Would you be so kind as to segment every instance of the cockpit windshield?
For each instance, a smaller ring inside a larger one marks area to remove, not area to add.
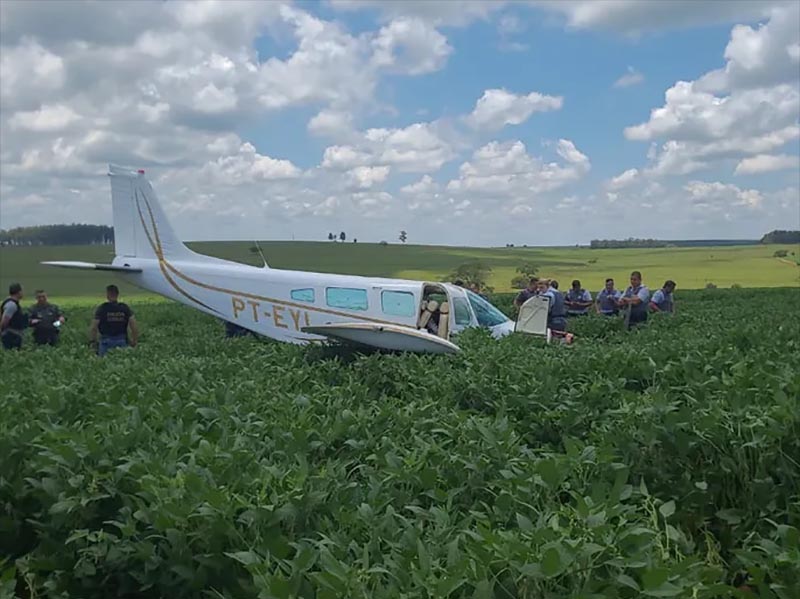
[[[483,326],[492,327],[503,323],[507,321],[508,317],[486,300],[469,290],[465,290],[466,294],[478,321],[479,325]]]

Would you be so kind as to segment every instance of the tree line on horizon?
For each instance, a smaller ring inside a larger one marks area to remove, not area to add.
[[[0,228],[0,245],[13,246],[68,245],[109,245],[114,243],[114,234],[113,227],[104,225],[80,224],[71,224],[46,225],[18,227],[7,230]]]
[[[695,247],[729,245],[787,244],[793,244],[800,243],[800,230],[774,230],[762,236],[759,240],[714,239],[700,240],[666,240],[637,238],[619,239],[595,239],[590,242],[590,249],[629,248],[655,248],[678,247]]]
[[[13,246],[40,245],[109,245],[114,243],[114,234],[113,227],[105,225],[77,224],[67,224],[30,226],[7,229],[0,229],[0,245]],[[714,245],[800,244],[800,230],[774,230],[764,235],[760,240],[667,240],[634,238],[622,239],[593,239],[589,247],[593,249],[626,248],[700,247]],[[337,234],[331,233],[327,236],[330,241],[345,241],[347,237],[344,231]],[[400,231],[399,240],[404,244],[407,239],[407,231]],[[506,247],[513,247],[513,244],[506,244]]]

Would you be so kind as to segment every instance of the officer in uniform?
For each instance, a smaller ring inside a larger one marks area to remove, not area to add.
[[[630,279],[631,285],[627,288],[622,297],[618,302],[619,307],[627,309],[626,320],[626,325],[630,328],[639,324],[647,321],[650,295],[649,289],[642,284],[642,279],[640,271],[632,271]]]
[[[565,302],[567,307],[567,316],[575,316],[586,315],[592,303],[592,298],[590,292],[582,288],[579,280],[573,280],[571,289],[566,294]]]
[[[20,349],[22,345],[23,335],[24,330],[28,325],[28,317],[23,311],[19,303],[23,296],[22,286],[18,283],[14,283],[9,286],[9,297],[4,300],[0,306],[0,337],[2,340],[2,344],[5,349]]]
[[[110,349],[124,347],[135,347],[138,340],[138,330],[133,312],[126,304],[118,301],[119,291],[116,285],[109,285],[106,289],[108,301],[103,303],[97,308],[89,331],[90,343],[97,343],[98,330],[100,335],[99,344],[97,350],[98,355],[104,356]],[[128,329],[130,329],[130,339],[128,335]]]
[[[674,313],[675,309],[673,297],[673,293],[676,287],[676,283],[671,280],[667,280],[662,288],[658,290],[654,293],[650,302],[650,309],[654,312],[659,312]]]
[[[605,287],[597,294],[595,306],[598,314],[609,316],[614,316],[618,314],[618,307],[617,303],[621,296],[621,292],[615,289],[614,278],[607,278],[605,282]]]
[[[552,286],[552,282],[546,279],[539,281],[539,285],[540,295],[544,296],[549,298],[548,315],[547,327],[553,331],[566,331],[567,326],[566,317],[566,306],[563,294]]]
[[[32,306],[30,310],[30,324],[33,328],[33,336],[34,342],[38,345],[56,345],[59,339],[60,327],[64,324],[65,320],[63,313],[58,306],[51,304],[47,301],[47,295],[45,291],[40,289],[35,292],[37,303]]]

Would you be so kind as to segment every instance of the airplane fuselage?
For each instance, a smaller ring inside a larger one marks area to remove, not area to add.
[[[497,337],[512,331],[512,321],[502,322],[498,310],[494,321],[481,323],[475,308],[480,299],[463,288],[448,284],[398,279],[261,268],[220,260],[201,262],[128,257],[117,257],[112,264],[141,270],[124,275],[132,284],[185,304],[259,334],[285,342],[304,343],[324,340],[322,336],[303,332],[303,327],[354,322],[397,325],[417,329],[422,303],[427,292],[433,291],[447,296],[451,307],[449,331],[455,333],[469,326],[488,326]]]

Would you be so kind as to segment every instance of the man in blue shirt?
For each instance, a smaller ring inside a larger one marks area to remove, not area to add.
[[[565,302],[567,309],[567,316],[573,316],[586,315],[592,303],[592,298],[590,292],[582,288],[579,280],[573,280],[571,289],[566,293]]]
[[[595,306],[597,313],[608,316],[612,316],[617,315],[619,311],[617,303],[622,296],[621,292],[614,288],[614,278],[607,278],[605,282],[605,287],[597,294]]]
[[[539,294],[549,298],[548,317],[547,327],[553,331],[565,332],[567,327],[566,316],[566,306],[563,294],[552,286],[551,281],[545,279],[539,281]]]
[[[675,282],[671,280],[667,280],[662,288],[658,290],[654,293],[650,302],[650,309],[654,312],[659,312],[674,313],[675,309],[673,297],[673,293],[676,286]]]
[[[648,314],[648,304],[650,297],[650,293],[648,288],[642,284],[642,279],[640,271],[632,271],[630,279],[631,285],[627,288],[618,304],[622,309],[627,310],[626,319],[626,325],[630,328],[639,324],[646,322]]]

